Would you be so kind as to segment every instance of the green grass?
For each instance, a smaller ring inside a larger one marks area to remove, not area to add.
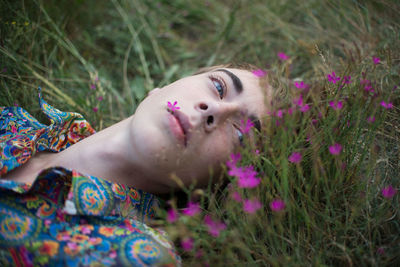
[[[253,155],[253,148],[243,148],[241,165],[253,165],[262,179],[261,185],[253,189],[238,188],[235,179],[226,175],[233,186],[229,191],[218,178],[206,190],[186,190],[192,198],[200,200],[205,211],[194,217],[180,216],[178,222],[171,224],[159,221],[179,247],[181,238],[191,237],[195,240],[192,252],[179,249],[185,265],[238,266],[301,266],[305,265],[320,266],[342,265],[351,266],[394,266],[400,264],[400,234],[399,193],[389,200],[381,196],[381,189],[389,184],[400,189],[400,165],[399,90],[391,89],[400,83],[400,5],[395,1],[260,1],[186,1],[182,0],[168,1],[86,1],[2,1],[0,10],[0,105],[19,105],[45,122],[37,102],[37,87],[42,86],[45,100],[61,110],[81,112],[98,131],[130,115],[149,90],[169,83],[202,67],[231,62],[247,62],[268,70],[270,83],[284,93],[279,108],[287,108],[299,93],[292,81],[299,78],[312,86],[303,99],[312,107],[308,112],[284,116],[276,127],[276,117],[268,116],[265,129],[259,135],[263,145],[258,156]],[[242,206],[231,199],[230,190],[236,190],[245,198],[256,197],[264,204],[263,208],[253,215],[243,212]],[[209,235],[202,219],[206,213],[226,223],[228,227],[216,238]],[[327,81],[326,75],[334,70],[339,77],[351,75],[353,82],[341,89]],[[364,75],[375,83],[376,97],[367,96],[360,80]],[[287,207],[281,213],[272,212],[268,205],[277,196],[285,201]],[[328,147],[334,143],[343,144],[343,152],[337,156],[330,155]],[[293,151],[301,151],[303,158],[300,164],[289,163],[288,158]],[[343,109],[335,112],[327,103],[335,99],[344,101]],[[287,62],[281,62],[276,55],[281,51],[291,56]],[[393,102],[394,108],[387,110],[379,105],[382,100]],[[372,56],[381,57],[381,64],[373,65]],[[374,123],[367,123],[366,118],[373,115],[376,119]],[[201,249],[204,254],[197,259],[196,252]]]

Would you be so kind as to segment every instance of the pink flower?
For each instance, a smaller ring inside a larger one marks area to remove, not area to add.
[[[254,200],[244,200],[243,203],[243,210],[248,213],[251,214],[255,213],[255,212],[261,208],[262,208],[262,206],[261,202],[257,199],[252,199]]]
[[[343,102],[341,101],[330,101],[329,104],[329,106],[335,110],[339,110],[342,109],[343,105]]]
[[[201,209],[200,210],[200,205],[197,203],[189,202],[187,207],[184,209],[183,209],[182,213],[188,216],[193,216],[199,213],[200,213]]]
[[[193,249],[193,245],[194,241],[192,238],[187,238],[189,237],[182,239],[181,241],[181,245],[183,249],[183,250],[187,251],[191,251]]]
[[[307,112],[310,108],[311,107],[307,104],[303,106],[301,106],[299,110],[304,113],[305,112]]]
[[[251,72],[256,76],[260,78],[266,75],[266,71],[265,71],[261,69],[258,69]]]
[[[373,123],[375,121],[375,117],[373,116],[371,116],[367,118],[367,120],[369,123]]]
[[[307,104],[304,104],[303,100],[303,96],[301,94],[298,98],[294,99],[293,104],[294,104],[298,106],[300,111],[303,112],[307,112],[310,108],[311,107]]]
[[[98,107],[93,107],[93,112],[98,112]]]
[[[175,112],[174,111],[179,109],[181,108],[175,105],[177,105],[177,101],[173,102],[175,103],[173,105],[172,103],[168,101],[168,108],[171,112]]]
[[[226,229],[226,225],[222,222],[218,221],[213,221],[211,217],[207,214],[204,218],[204,222],[206,225],[208,229],[209,234],[213,236],[214,237],[218,237],[219,235],[222,230]]]
[[[389,185],[385,187],[384,187],[381,192],[383,196],[383,197],[388,198],[388,199],[393,197],[396,194],[397,190],[390,185]]]
[[[334,83],[335,83],[340,80],[340,77],[336,76],[335,72],[333,71],[332,73],[327,75],[328,81]]]
[[[341,152],[342,148],[341,144],[337,143],[335,143],[335,144],[329,147],[329,152],[333,155],[339,155]]]
[[[300,96],[297,98],[293,100],[293,104],[294,104],[301,107],[302,106],[304,105],[303,101],[303,97],[300,93]]]
[[[247,119],[247,120],[245,123],[244,120],[241,120],[240,123],[240,127],[239,127],[241,132],[244,134],[250,133],[249,132],[250,130],[254,125],[250,119]]]
[[[238,186],[242,188],[251,188],[255,187],[259,184],[261,179],[257,178],[256,177],[257,174],[254,170],[253,166],[243,167],[236,166],[237,161],[241,158],[240,154],[231,154],[231,160],[226,163],[229,169],[228,174],[229,175],[238,178]]]
[[[349,76],[343,76],[342,82],[345,84],[349,84],[352,83],[350,74]]]
[[[376,65],[380,63],[380,58],[378,57],[373,56],[372,59],[374,64]]]
[[[309,85],[304,83],[304,81],[298,82],[300,81],[295,81],[294,84],[296,88],[301,89],[305,89],[309,88]]]
[[[261,180],[262,179],[256,178],[256,174],[258,174],[254,171],[253,166],[248,166],[250,167],[244,167],[240,168],[240,171],[235,175],[238,179],[238,187],[243,188],[253,188],[258,186]]]
[[[273,199],[275,200],[271,201],[270,205],[269,205],[272,211],[278,212],[284,210],[286,206],[284,201],[280,199]]]
[[[284,110],[279,109],[276,113],[276,116],[280,118],[283,118]]]
[[[178,217],[178,214],[176,210],[172,208],[170,208],[167,212],[167,220],[169,223],[173,223],[173,222],[177,221]]]
[[[201,258],[203,255],[204,254],[202,249],[200,249],[196,251],[195,257],[197,258]]]
[[[104,97],[103,99],[103,96],[100,96],[98,97],[97,98],[98,101],[103,101]]]
[[[283,61],[285,61],[289,59],[289,55],[288,57],[284,52],[278,52],[277,56]]]
[[[233,199],[237,202],[241,202],[242,200],[242,199],[241,195],[237,192],[236,191],[232,193],[232,199]]]
[[[96,85],[95,84],[91,84],[90,87],[92,90],[96,89]]]
[[[240,153],[234,154],[232,153],[230,156],[230,161],[227,161],[226,164],[228,167],[229,168],[234,168],[238,161],[241,160],[241,155]]]
[[[380,103],[382,107],[383,107],[387,109],[389,109],[393,108],[393,104],[390,102],[386,103],[385,101],[381,101],[381,103]]]
[[[297,152],[293,152],[289,157],[290,158],[288,158],[290,162],[294,163],[298,163],[302,160],[302,156],[301,153]]]

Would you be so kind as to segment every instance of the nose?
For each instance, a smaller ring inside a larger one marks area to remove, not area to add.
[[[196,104],[196,110],[200,112],[201,116],[201,120],[204,125],[206,131],[211,132],[221,124],[225,122],[225,120],[239,112],[239,105],[235,103],[220,102],[216,102],[208,101],[210,102],[203,101]]]

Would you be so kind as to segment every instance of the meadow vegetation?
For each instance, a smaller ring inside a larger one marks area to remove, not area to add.
[[[164,228],[175,243],[185,266],[400,266],[400,149],[400,19],[400,5],[397,1],[263,0],[206,1],[202,0],[133,0],[9,1],[1,0],[0,8],[0,106],[19,105],[43,122],[47,119],[41,112],[37,100],[37,87],[41,86],[45,100],[60,110],[80,112],[98,131],[130,115],[150,89],[162,86],[191,73],[202,67],[232,62],[253,64],[259,68],[254,75],[267,77],[273,88],[279,88],[272,109],[265,117],[265,127],[257,134],[260,146],[246,145],[226,163],[224,174],[220,177],[213,176],[207,189],[181,188],[187,195],[187,208],[177,207],[177,199],[173,197],[154,224]],[[252,126],[244,121],[243,127]]]

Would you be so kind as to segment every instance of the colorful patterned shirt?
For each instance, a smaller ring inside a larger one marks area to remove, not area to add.
[[[165,232],[160,229],[150,227],[145,224],[155,215],[155,210],[159,205],[159,200],[153,195],[137,189],[61,167],[53,167],[41,171],[32,184],[20,183],[10,180],[0,179],[0,266],[150,266],[179,266],[181,261]],[[43,151],[59,152],[88,136],[96,132],[79,113],[62,112],[49,105],[43,100],[39,90],[39,104],[51,122],[50,126],[43,125],[23,109],[18,107],[0,107],[0,176],[25,163],[38,152]]]

